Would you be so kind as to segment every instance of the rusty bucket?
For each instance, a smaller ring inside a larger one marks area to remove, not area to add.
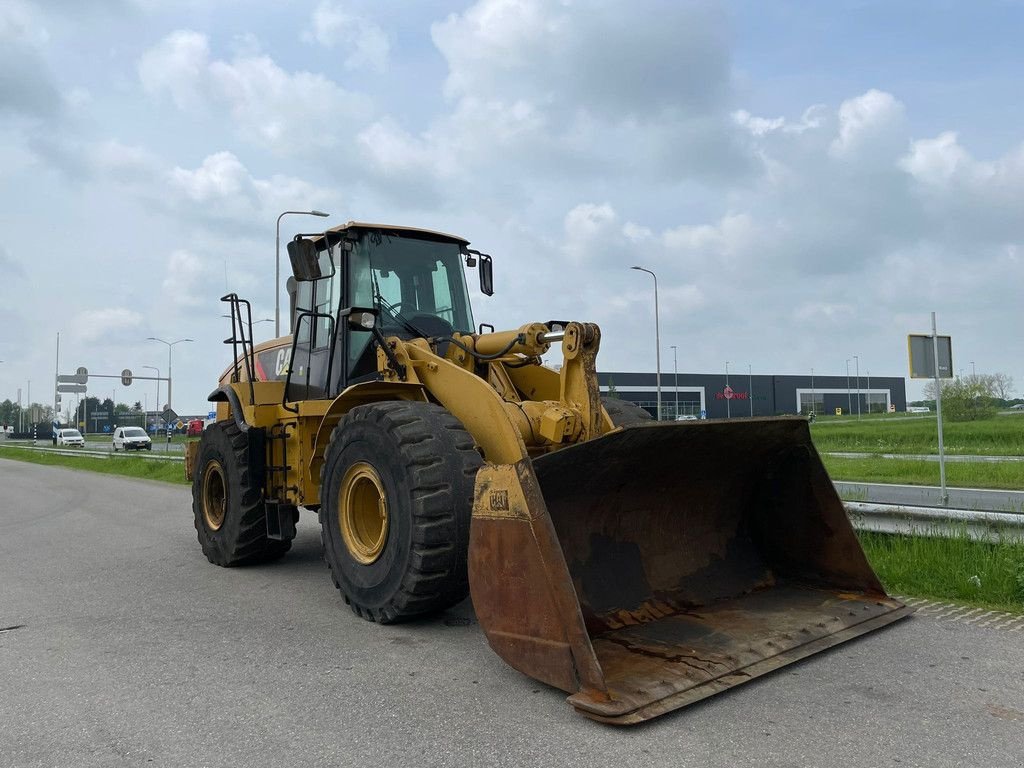
[[[911,610],[887,595],[867,561],[814,446],[805,419],[786,417],[737,421],[696,421],[627,427],[588,442],[515,465],[487,466],[478,475],[470,549],[470,581],[475,610],[492,648],[514,668],[570,693],[569,702],[585,716],[616,724],[637,723],[681,707],[899,619]]]

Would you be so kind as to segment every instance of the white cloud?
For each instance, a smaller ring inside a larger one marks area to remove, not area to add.
[[[144,319],[139,312],[125,308],[116,307],[84,311],[77,314],[70,323],[73,339],[83,343],[97,342],[114,343],[137,335]]]
[[[377,72],[384,72],[387,68],[390,49],[390,43],[387,35],[379,26],[364,18],[347,12],[340,3],[324,0],[317,5],[311,18],[312,29],[303,36],[306,41],[314,40],[321,45],[330,48],[341,45],[348,53],[343,65],[350,70],[366,69]]]
[[[210,265],[206,265],[195,255],[185,250],[176,250],[170,255],[162,285],[162,294],[178,305],[187,307],[208,306],[214,292],[204,287],[211,283],[216,284],[217,280],[212,280],[218,271]]]
[[[894,146],[893,142],[905,142],[905,111],[903,105],[890,94],[872,88],[860,96],[843,102],[839,110],[839,135],[832,143],[830,150],[833,156],[844,159],[851,159],[859,155],[878,156]]]
[[[352,122],[362,123],[370,113],[370,101],[360,94],[345,90],[324,75],[302,71],[291,73],[281,68],[273,59],[254,50],[251,44],[238,49],[231,61],[212,58],[207,36],[193,31],[180,30],[170,34],[141,57],[138,67],[139,76],[144,88],[156,97],[167,92],[178,108],[185,111],[201,108],[227,110],[240,134],[250,141],[284,155],[317,152],[337,147],[352,131]]]

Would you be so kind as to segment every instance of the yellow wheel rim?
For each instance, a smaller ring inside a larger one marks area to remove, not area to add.
[[[222,527],[225,517],[227,496],[224,472],[222,465],[217,461],[211,461],[207,466],[203,480],[202,511],[204,521],[208,529],[216,531]]]
[[[375,469],[367,463],[359,462],[349,467],[342,480],[338,497],[338,516],[341,536],[351,556],[361,564],[371,564],[379,558],[387,541],[388,525],[387,501],[381,480]]]

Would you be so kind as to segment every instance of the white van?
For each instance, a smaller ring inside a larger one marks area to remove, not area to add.
[[[115,429],[112,440],[112,446],[114,451],[123,450],[152,450],[152,443],[150,438],[142,427],[119,427]]]
[[[85,443],[83,436],[77,429],[69,428],[64,429],[58,429],[56,432],[56,445],[61,446],[71,446],[84,447]]]

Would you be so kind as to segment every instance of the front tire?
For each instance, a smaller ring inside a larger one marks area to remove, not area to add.
[[[320,517],[324,556],[334,582],[355,614],[369,620],[387,624],[442,610],[463,600],[468,593],[467,551],[475,478],[482,461],[472,438],[457,419],[442,407],[431,403],[396,401],[360,406],[346,414],[331,435],[322,470]]]
[[[194,523],[202,550],[211,563],[225,567],[263,562],[279,558],[291,548],[291,542],[267,539],[265,508],[260,480],[249,471],[247,438],[232,420],[212,425],[205,433],[201,443],[193,480],[193,501]]]

